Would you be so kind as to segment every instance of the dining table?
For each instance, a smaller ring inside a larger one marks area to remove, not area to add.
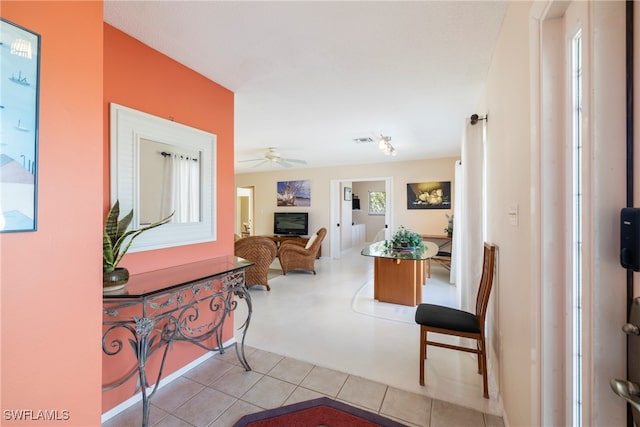
[[[438,253],[438,244],[426,240],[420,247],[393,247],[390,241],[385,240],[373,243],[364,247],[361,252],[362,255],[374,258],[374,299],[378,301],[409,306],[416,306],[422,302],[422,286],[426,284],[427,276],[427,261]]]

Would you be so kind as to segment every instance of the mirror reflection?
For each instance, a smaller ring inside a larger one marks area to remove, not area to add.
[[[201,196],[201,185],[200,187],[202,157],[200,151],[193,151],[147,139],[140,138],[140,187],[139,208],[141,225],[153,223],[175,212],[171,223],[189,223],[200,222],[201,218],[200,206]]]

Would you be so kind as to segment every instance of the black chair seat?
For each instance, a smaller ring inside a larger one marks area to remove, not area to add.
[[[419,304],[416,310],[415,318],[415,322],[419,324],[431,327],[469,333],[480,333],[480,330],[477,318],[474,314],[464,311],[443,306],[428,304]]]

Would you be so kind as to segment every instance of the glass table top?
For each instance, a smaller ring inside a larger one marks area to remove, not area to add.
[[[387,258],[405,260],[426,260],[436,255],[439,248],[436,243],[428,241],[424,241],[424,248],[392,248],[390,241],[380,241],[366,246],[360,253],[365,256]]]

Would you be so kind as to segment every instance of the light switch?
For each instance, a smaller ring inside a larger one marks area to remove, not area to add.
[[[513,206],[509,207],[508,212],[508,216],[510,225],[514,226],[518,226],[519,218],[519,210],[518,205]]]

